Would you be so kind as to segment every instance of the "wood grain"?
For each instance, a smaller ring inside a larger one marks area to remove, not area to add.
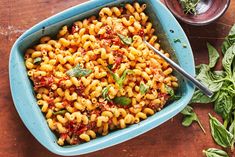
[[[25,127],[19,117],[14,107],[11,96],[9,84],[8,69],[8,61],[11,47],[16,39],[26,30],[35,24],[52,15],[77,4],[84,2],[86,0],[72,0],[68,1],[64,0],[23,0],[19,1],[15,0],[0,0],[0,64],[1,62],[0,71],[0,134],[0,156],[5,157],[43,157],[48,156],[52,157],[56,156],[38,143]],[[205,105],[195,104],[195,109],[205,127],[207,133],[205,136],[196,123],[192,127],[186,128],[182,127],[181,124],[182,116],[178,115],[172,119],[160,126],[136,138],[118,145],[96,152],[85,155],[82,157],[90,157],[94,156],[99,157],[156,157],[198,157],[202,156],[202,150],[211,147],[218,147],[213,141],[210,135],[208,120],[208,112],[213,113],[213,107],[211,104]],[[196,63],[206,63],[208,58],[206,46],[206,42],[209,42],[215,46],[218,50],[224,38],[235,21],[235,1],[232,0],[228,11],[217,21],[207,26],[197,27],[181,23],[182,26],[188,36],[193,49]]]

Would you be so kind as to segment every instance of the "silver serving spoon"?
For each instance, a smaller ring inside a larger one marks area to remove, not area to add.
[[[209,97],[211,97],[213,94],[213,92],[211,91],[205,86],[200,82],[197,80],[183,69],[177,64],[173,61],[167,57],[165,55],[155,48],[149,43],[144,39],[143,40],[148,47],[150,48],[157,54],[161,57],[167,62],[171,65],[171,67],[175,69],[178,72],[184,77],[190,81],[199,89],[206,95]]]

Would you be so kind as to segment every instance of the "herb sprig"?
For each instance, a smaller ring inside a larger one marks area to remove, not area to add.
[[[222,117],[223,123],[222,123],[216,118],[209,114],[210,122],[211,134],[215,142],[219,145],[224,148],[231,148],[231,152],[234,150],[235,136],[235,60],[234,62],[235,54],[235,25],[234,25],[222,45],[222,51],[224,56],[222,60],[222,65],[223,69],[218,71],[213,69],[217,63],[219,58],[219,54],[213,46],[208,43],[207,45],[209,54],[209,64],[201,64],[196,67],[196,71],[197,75],[196,78],[209,88],[215,94],[210,98],[206,97],[200,90],[196,90],[190,103],[214,103],[214,108],[215,112],[219,114]],[[203,151],[204,155],[208,157],[228,157],[228,154],[224,151],[213,148],[208,149]]]
[[[197,14],[196,9],[196,7],[200,1],[201,0],[179,0],[179,2],[181,5],[181,6],[183,9],[186,15],[187,14],[192,14],[196,15]]]

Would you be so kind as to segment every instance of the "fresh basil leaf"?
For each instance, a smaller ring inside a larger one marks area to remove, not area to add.
[[[38,57],[34,59],[33,64],[37,64],[36,65],[42,62],[42,58],[40,57]]]
[[[210,148],[206,150],[203,150],[203,154],[207,157],[229,157],[229,156],[225,151],[215,148]]]
[[[230,31],[228,35],[225,39],[225,40],[222,45],[222,51],[224,55],[228,49],[235,43],[235,24],[234,24]]]
[[[80,77],[78,78],[89,75],[92,71],[92,70],[80,68],[82,67],[78,64],[78,65],[71,69],[66,72],[67,75],[71,77]]]
[[[233,141],[233,135],[228,131],[226,129],[217,119],[209,114],[210,119],[210,123],[211,133],[214,140],[217,144],[225,148],[226,148],[231,146]]]
[[[125,106],[129,105],[131,103],[131,99],[124,96],[120,96],[122,97],[115,97],[113,100],[114,103],[117,104]]]
[[[110,101],[112,100],[109,98],[108,93],[110,86],[106,86],[108,87],[103,88],[102,92],[102,96],[105,100]]]
[[[62,115],[66,113],[68,111],[64,110],[59,110],[61,111],[53,112],[54,115]]]
[[[217,50],[209,43],[207,43],[207,46],[209,54],[209,67],[212,68],[215,66],[219,58],[219,54]]]
[[[191,98],[190,103],[210,103],[214,101],[213,99],[214,95],[212,98],[210,98],[203,93],[199,90],[196,90],[193,95],[192,100]]]
[[[124,44],[129,45],[133,42],[133,39],[131,38],[118,33],[117,34],[118,36]]]
[[[234,60],[235,52],[235,44],[234,44],[226,51],[226,55],[225,53],[223,60],[222,58],[222,63],[223,67],[229,76],[232,76],[232,72],[231,68],[233,60]]]
[[[148,92],[149,88],[148,86],[143,83],[140,83],[139,89],[140,87],[140,92],[142,95]]]
[[[204,133],[206,133],[205,130],[202,125],[196,113],[194,112],[192,107],[188,105],[188,106],[185,107],[181,112],[182,115],[183,113],[184,117],[182,123],[183,126],[187,127],[191,125],[194,121],[197,122],[200,127]]]
[[[232,109],[233,105],[232,97],[226,92],[224,92],[220,91],[219,94],[218,98],[215,100],[214,107],[215,112],[219,114],[224,118],[222,119],[227,119],[231,114]]]
[[[206,86],[213,92],[219,91],[222,86],[223,82],[224,81],[221,81],[215,80],[213,75],[215,75],[210,71],[210,67],[208,65],[202,64],[198,74],[196,77],[196,79],[198,79],[200,81]]]

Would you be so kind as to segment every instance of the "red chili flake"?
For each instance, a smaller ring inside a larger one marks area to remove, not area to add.
[[[91,60],[97,60],[97,58],[100,58],[100,54],[96,54],[92,56],[91,55]]]
[[[60,135],[60,139],[61,138],[65,140],[67,138],[68,134],[66,133],[61,133]]]
[[[108,34],[112,34],[112,30],[109,26],[106,26],[105,30],[106,28],[106,33]]]
[[[33,80],[35,87],[34,85],[35,90],[36,90],[41,87],[50,87],[53,83],[54,81],[53,76],[37,76],[39,77],[34,77]]]
[[[74,33],[79,31],[80,30],[78,26],[74,24],[71,29],[71,34],[75,34]]]
[[[84,97],[85,97],[85,96],[84,92],[85,88],[83,84],[82,84],[78,87],[76,87],[76,90],[75,90],[78,95]]]
[[[68,100],[64,100],[62,104],[64,107],[65,107],[71,104]]]
[[[111,40],[113,44],[121,46],[122,44],[122,43],[119,37],[115,37]]]
[[[139,31],[139,35],[142,37],[144,37],[144,33],[145,35],[144,30],[145,29],[140,29]]]

